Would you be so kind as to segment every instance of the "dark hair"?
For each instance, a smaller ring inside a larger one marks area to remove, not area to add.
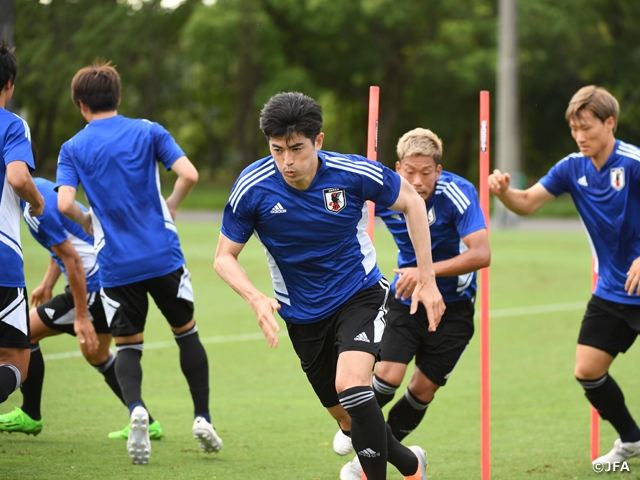
[[[321,131],[322,127],[322,108],[315,100],[301,93],[295,92],[288,92],[275,95],[263,106],[260,116],[260,128],[267,139],[284,136],[287,141],[291,139],[294,134],[301,134],[314,141]]]
[[[116,69],[108,62],[96,60],[92,66],[85,67],[79,70],[74,76],[71,83],[71,95],[75,104],[79,106],[81,102],[87,106],[92,113],[104,112],[116,110],[120,101],[120,78]]]
[[[3,38],[0,42],[0,89],[4,88],[10,79],[15,85],[15,80],[17,73],[17,60],[14,54],[14,48],[10,47],[6,41]]]

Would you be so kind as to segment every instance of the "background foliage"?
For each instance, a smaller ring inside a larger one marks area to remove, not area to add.
[[[29,119],[43,174],[52,177],[59,147],[85,124],[69,97],[69,86],[73,73],[98,57],[114,61],[124,81],[121,114],[157,120],[170,130],[206,179],[228,184],[248,163],[269,153],[256,121],[262,104],[278,91],[300,90],[316,98],[325,109],[326,149],[351,153],[365,153],[368,86],[381,86],[379,160],[392,166],[396,139],[405,131],[418,125],[434,129],[445,141],[445,168],[474,179],[477,174],[477,126],[479,89],[495,90],[497,35],[497,0],[273,0],[218,0],[211,5],[189,0],[174,10],[162,8],[159,0],[128,2],[121,0],[53,0],[47,5],[31,0],[15,0],[17,56],[21,62],[14,105]],[[640,144],[640,32],[633,23],[640,17],[640,3],[635,0],[528,0],[519,2],[520,79],[523,168],[531,180],[535,180],[555,162],[575,149],[563,116],[570,96],[582,85],[594,83],[607,88],[616,95],[622,107],[618,136],[632,143]]]

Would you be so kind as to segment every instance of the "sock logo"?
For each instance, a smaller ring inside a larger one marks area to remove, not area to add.
[[[363,332],[354,337],[354,341],[360,341],[370,343],[370,341],[368,337],[365,332]]]
[[[375,451],[370,448],[367,448],[357,453],[360,456],[371,458],[379,457],[381,453]]]
[[[55,310],[51,308],[45,308],[44,310],[47,315],[50,319],[53,319],[54,313],[55,315]]]

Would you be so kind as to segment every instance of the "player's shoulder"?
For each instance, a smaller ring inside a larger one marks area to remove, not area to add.
[[[254,191],[261,188],[265,183],[271,180],[276,173],[276,166],[275,161],[272,156],[268,156],[252,163],[241,172],[230,193],[229,202],[234,209],[234,211],[241,199],[250,191]]]
[[[634,164],[638,164],[640,161],[640,148],[632,144],[619,140],[616,143],[615,154],[625,159],[630,161]]]
[[[28,132],[29,128],[28,123],[23,118],[16,114],[12,112],[5,109],[0,109],[0,125],[3,130],[8,131],[17,130],[21,132]]]
[[[342,172],[349,172],[354,175],[368,177],[381,184],[384,182],[384,175],[383,171],[385,167],[379,162],[368,159],[360,155],[354,154],[345,154],[321,150],[318,153],[324,165],[329,171]]]

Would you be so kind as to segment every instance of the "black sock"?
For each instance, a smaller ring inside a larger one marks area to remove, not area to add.
[[[596,380],[585,380],[577,379],[584,389],[586,396],[590,402],[598,411],[603,419],[609,421],[618,433],[622,442],[631,442],[640,441],[640,431],[626,406],[623,393],[618,385],[615,381],[608,373]]]
[[[34,420],[39,420],[42,418],[41,413],[41,401],[43,385],[45,373],[45,366],[42,353],[39,344],[32,344],[30,361],[28,369],[27,378],[21,387],[21,391],[23,396],[22,410]]]
[[[368,480],[386,480],[387,449],[387,429],[382,412],[375,399],[375,395],[372,388],[367,386],[360,386],[347,389],[338,395],[340,402],[351,417],[351,436],[353,445]]]
[[[116,357],[112,351],[109,351],[110,355],[108,359],[104,362],[100,364],[96,365],[92,365],[95,369],[103,375],[105,381],[117,397],[126,405],[124,398],[123,398],[121,389],[117,379],[115,369]]]
[[[20,385],[21,381],[21,375],[19,370],[16,366],[9,364],[0,364],[0,404],[7,400],[10,394],[14,392]]]
[[[403,476],[410,476],[415,474],[418,470],[419,462],[415,454],[408,448],[400,443],[400,441],[394,437],[390,426],[387,424],[388,461],[398,469]]]
[[[195,416],[203,416],[207,421],[211,422],[209,411],[209,380],[208,361],[206,352],[199,338],[196,325],[193,328],[180,334],[173,334],[180,350],[180,363],[182,371],[188,383],[194,405],[194,412]]]
[[[143,343],[131,344],[116,345],[118,352],[115,363],[115,372],[125,404],[131,409],[132,405],[136,404],[143,405],[141,394],[142,372],[141,362]]]
[[[393,385],[392,385],[374,374],[373,377],[373,388],[377,402],[380,407],[383,407],[390,402],[393,398],[398,387]]]
[[[404,394],[395,404],[388,413],[388,423],[395,438],[400,442],[415,429],[421,421],[426,413],[429,403],[425,403],[419,400],[407,389]]]

